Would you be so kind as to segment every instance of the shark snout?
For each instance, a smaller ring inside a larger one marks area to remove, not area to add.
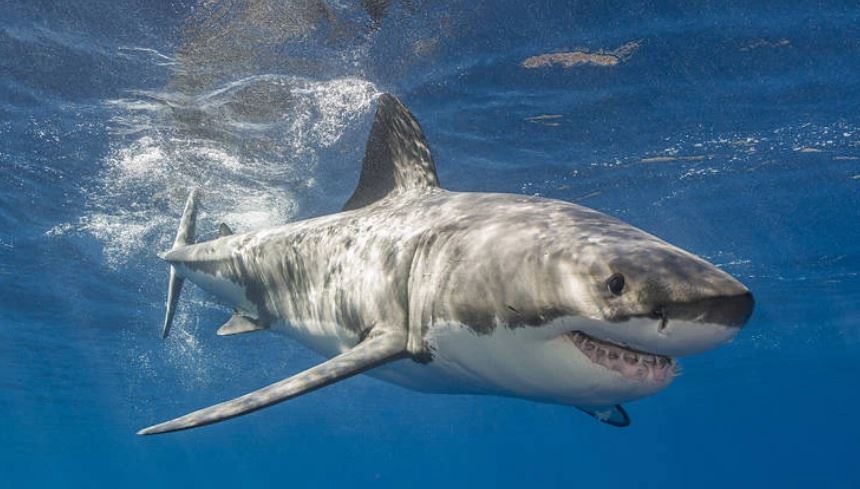
[[[729,295],[714,295],[683,302],[668,303],[657,307],[652,318],[657,320],[656,335],[650,338],[642,338],[650,349],[658,353],[675,356],[685,356],[706,351],[732,340],[749,319],[754,309],[754,300],[752,294],[744,288],[745,291]]]
[[[754,306],[754,299],[750,291],[746,291],[739,294],[708,297],[688,302],[660,305],[655,308],[654,314],[668,321],[675,320],[681,320],[702,323],[731,328],[742,328],[751,316]]]
[[[671,356],[687,356],[710,350],[732,340],[751,317],[754,307],[754,299],[749,290],[734,280],[729,287],[697,294],[690,294],[686,297],[677,297],[673,300],[659,300],[652,302],[649,309],[615,322],[602,332],[596,329],[583,331],[611,341],[650,353]]]

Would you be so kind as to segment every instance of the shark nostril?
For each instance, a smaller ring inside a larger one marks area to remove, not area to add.
[[[667,327],[668,323],[668,317],[666,314],[665,308],[662,306],[656,306],[649,315],[650,318],[655,319],[659,319],[660,323],[657,329],[658,333],[664,333]]]

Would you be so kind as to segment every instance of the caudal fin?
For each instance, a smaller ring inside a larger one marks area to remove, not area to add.
[[[196,225],[197,209],[200,191],[195,187],[190,193],[187,199],[186,203],[174,243],[171,250],[192,244],[194,240]],[[170,266],[169,278],[165,317],[164,321],[162,337],[166,338],[169,334],[178,301],[184,280],[177,272],[174,266]]]

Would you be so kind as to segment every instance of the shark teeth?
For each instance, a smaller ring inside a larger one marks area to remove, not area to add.
[[[626,378],[642,381],[665,382],[676,376],[676,361],[670,357],[646,353],[597,339],[578,331],[566,335],[582,353],[586,355],[592,362],[619,373]]]

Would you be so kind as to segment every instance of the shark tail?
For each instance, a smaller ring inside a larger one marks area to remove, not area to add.
[[[173,245],[171,251],[194,243],[196,226],[197,210],[199,200],[200,192],[199,188],[195,188],[189,193]],[[172,265],[170,266],[166,308],[162,334],[162,338],[166,338],[169,334],[184,280],[177,272],[176,268]]]

